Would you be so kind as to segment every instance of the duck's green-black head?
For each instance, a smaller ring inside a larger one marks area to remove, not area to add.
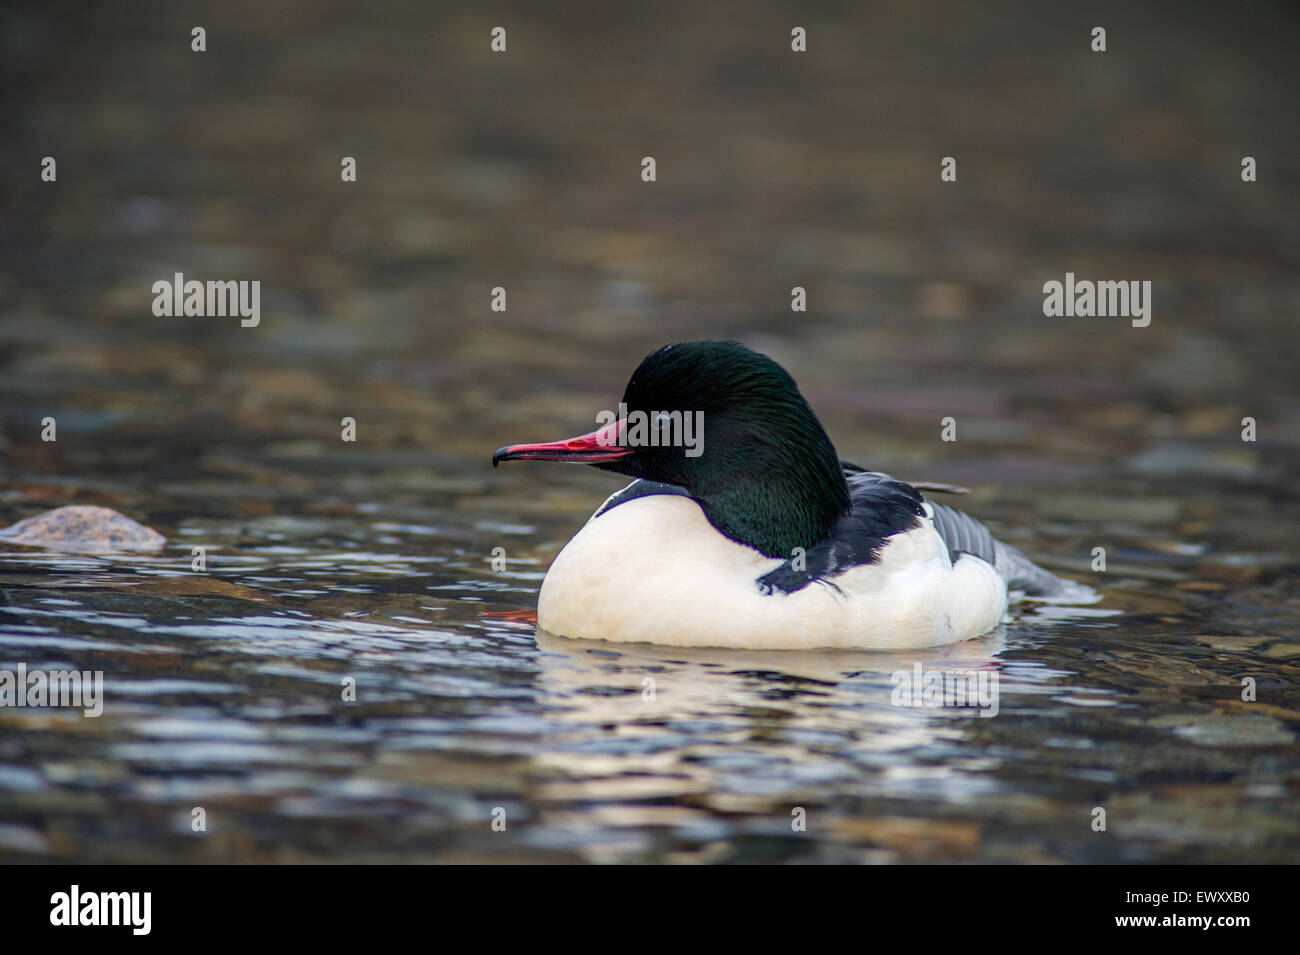
[[[809,548],[827,536],[838,518],[849,509],[848,489],[834,447],[790,375],[774,361],[737,343],[707,341],[666,345],[647,356],[632,375],[614,419],[593,433],[559,442],[508,446],[497,451],[492,460],[547,460],[586,463],[607,471],[682,486],[698,501],[709,519],[720,532],[769,556],[789,558],[796,547]]]

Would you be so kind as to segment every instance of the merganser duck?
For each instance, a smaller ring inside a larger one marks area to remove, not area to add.
[[[1089,590],[1050,574],[964,513],[926,499],[917,486],[841,461],[825,431],[790,375],[773,360],[734,342],[705,341],[664,345],[644,359],[627,384],[618,414],[594,432],[558,442],[505,446],[493,454],[493,465],[510,460],[575,462],[633,477],[633,483],[609,497],[554,559],[538,595],[538,626],[557,636],[667,645],[756,649],[900,649],[938,646],[981,636],[1004,621],[1010,591],[1049,599]],[[686,445],[682,421],[702,421],[702,441]]]

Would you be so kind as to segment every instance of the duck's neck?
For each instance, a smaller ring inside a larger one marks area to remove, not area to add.
[[[827,439],[825,453],[775,462],[770,467],[739,467],[716,485],[696,487],[692,491],[712,525],[727,537],[753,548],[770,557],[789,559],[797,555],[796,547],[807,550],[829,537],[836,523],[850,507],[848,488],[838,459]]]

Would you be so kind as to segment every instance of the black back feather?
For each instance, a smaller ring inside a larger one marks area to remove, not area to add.
[[[847,465],[846,476],[850,494],[851,508],[839,520],[827,538],[808,547],[803,555],[795,555],[757,581],[762,592],[794,592],[816,581],[833,586],[830,579],[854,566],[875,562],[886,539],[895,534],[918,527],[925,516],[925,501],[919,492],[910,485],[882,473],[867,471],[854,465]]]

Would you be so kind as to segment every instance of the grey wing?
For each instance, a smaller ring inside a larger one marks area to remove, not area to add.
[[[961,511],[926,500],[935,528],[947,546],[951,556],[955,557],[963,553],[972,555],[996,566],[997,543],[984,525]]]
[[[858,465],[841,461],[846,477],[855,500],[861,495],[868,511],[878,509],[881,503],[877,489],[889,490],[894,497],[909,495],[913,501],[923,502],[925,512],[948,549],[951,558],[954,562],[964,553],[990,563],[1010,589],[1035,597],[1076,597],[1093,593],[1089,589],[1057,577],[1034,563],[1016,548],[996,540],[982,523],[965,513],[925,498],[914,486],[894,479],[885,473],[871,471]],[[892,532],[886,525],[879,530],[881,534]]]
[[[990,563],[1010,588],[1032,596],[1048,596],[1060,594],[1070,588],[1069,584],[1035,564],[1016,548],[996,540],[982,523],[962,512],[927,500],[927,508],[931,513],[933,525],[945,543],[954,562],[962,554],[969,554]]]

